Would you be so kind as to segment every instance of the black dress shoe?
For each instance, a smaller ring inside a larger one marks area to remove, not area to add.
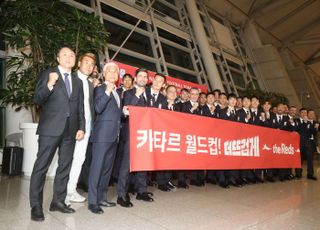
[[[166,184],[169,189],[176,189],[176,185],[171,181],[170,181]]]
[[[118,197],[117,200],[117,202],[120,206],[128,208],[133,207],[133,204],[129,201],[131,200],[123,199],[122,197]]]
[[[74,213],[75,211],[75,210],[66,205],[64,202],[59,202],[55,203],[51,203],[50,206],[49,210],[52,211],[58,211],[64,213]]]
[[[162,191],[166,192],[170,191],[170,187],[169,189],[167,185],[158,185],[158,189]]]
[[[99,205],[97,205],[89,204],[88,208],[92,213],[97,214],[103,214],[104,212]]]
[[[219,183],[219,186],[223,188],[229,188],[230,187],[228,183],[224,182],[220,182],[222,183]]]
[[[99,204],[99,206],[106,207],[112,207],[116,206],[116,203],[112,202],[110,202],[103,200],[105,201],[100,201]]]
[[[317,178],[316,177],[312,175],[308,175],[307,178],[307,179],[312,180],[317,180]]]
[[[41,206],[34,206],[33,208],[32,206],[31,213],[31,220],[36,221],[44,221],[45,217],[44,219],[44,215],[43,210]]]
[[[295,176],[292,174],[290,174],[289,177],[290,180],[295,179]]]
[[[142,192],[144,193],[138,193],[136,197],[137,200],[140,200],[148,202],[153,202],[154,200],[152,197],[151,198],[147,192]]]
[[[178,181],[178,185],[177,186],[178,188],[182,188],[186,189],[189,188],[189,187],[185,181]]]

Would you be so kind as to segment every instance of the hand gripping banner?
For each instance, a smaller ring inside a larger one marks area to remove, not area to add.
[[[301,168],[301,163],[299,145],[299,134],[291,132],[223,120],[153,108],[148,108],[129,106],[130,146],[130,171],[137,171],[166,170],[189,170],[212,169],[256,169],[279,168]]]

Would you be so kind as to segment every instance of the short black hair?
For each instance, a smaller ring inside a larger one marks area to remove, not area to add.
[[[127,73],[123,75],[122,79],[129,78],[133,81],[134,79],[131,74]]]
[[[237,97],[234,93],[230,93],[230,95],[229,93],[227,98],[228,100],[232,98],[236,99]]]
[[[135,76],[137,76],[140,72],[144,72],[147,73],[148,77],[149,75],[149,74],[148,70],[147,70],[143,68],[138,68],[135,72]]]
[[[257,99],[259,102],[259,98],[256,96],[251,96],[250,100],[251,99],[252,100],[253,99]]]
[[[213,95],[214,97],[214,92],[209,92],[205,95],[208,97],[209,95]]]
[[[204,92],[200,92],[199,95],[199,96],[203,95],[207,96],[208,95]]]
[[[226,93],[222,92],[218,95],[220,96],[223,95],[227,97]]]
[[[245,99],[251,100],[252,99],[248,96],[243,96],[242,99],[242,101]]]
[[[189,93],[189,90],[187,88],[183,88],[179,91],[182,93],[184,91],[188,93]]]
[[[176,89],[178,88],[174,85],[169,85],[166,87],[166,91],[168,91],[168,89],[172,87]]]
[[[211,92],[214,94],[216,92],[220,93],[218,94],[220,95],[221,94],[221,90],[219,89],[215,89]]]
[[[303,110],[308,112],[307,108],[303,107],[301,108],[300,108],[299,112],[303,111]]]
[[[154,76],[154,78],[157,76],[159,76],[163,78],[165,83],[166,83],[166,76],[164,74],[160,73],[156,73]]]

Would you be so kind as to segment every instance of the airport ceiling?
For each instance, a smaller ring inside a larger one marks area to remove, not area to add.
[[[210,8],[216,11],[230,20],[237,25],[243,25],[251,19],[257,26],[261,39],[264,44],[272,44],[279,49],[289,48],[290,54],[295,62],[300,65],[303,63],[314,71],[320,77],[320,0],[204,0],[205,4]]]

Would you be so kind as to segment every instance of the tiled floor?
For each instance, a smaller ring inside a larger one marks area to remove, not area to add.
[[[88,212],[86,204],[75,204],[71,207],[76,208],[76,213],[69,215],[48,211],[52,193],[52,180],[48,180],[45,189],[44,201],[45,221],[40,223],[31,221],[28,198],[29,178],[12,178],[2,177],[0,181],[0,229],[28,229],[32,230],[43,229],[81,229],[85,230],[96,229],[100,230],[111,229],[119,230],[124,229],[144,229],[148,230],[157,229],[178,229],[185,230],[190,229],[199,230],[206,229],[210,230],[217,229],[248,229],[252,230],[257,229],[275,230],[288,229],[316,230],[320,229],[320,181],[310,181],[305,179],[286,182],[268,183],[237,188],[224,189],[213,185],[207,185],[203,188],[191,187],[187,190],[177,190],[166,193],[153,188],[149,188],[155,195],[155,202],[147,203],[133,199],[134,207],[129,209],[118,206],[104,209],[105,213],[101,215],[96,215]],[[116,198],[115,189],[111,186],[108,199],[115,202]],[[316,161],[316,174],[320,180],[320,163]]]

